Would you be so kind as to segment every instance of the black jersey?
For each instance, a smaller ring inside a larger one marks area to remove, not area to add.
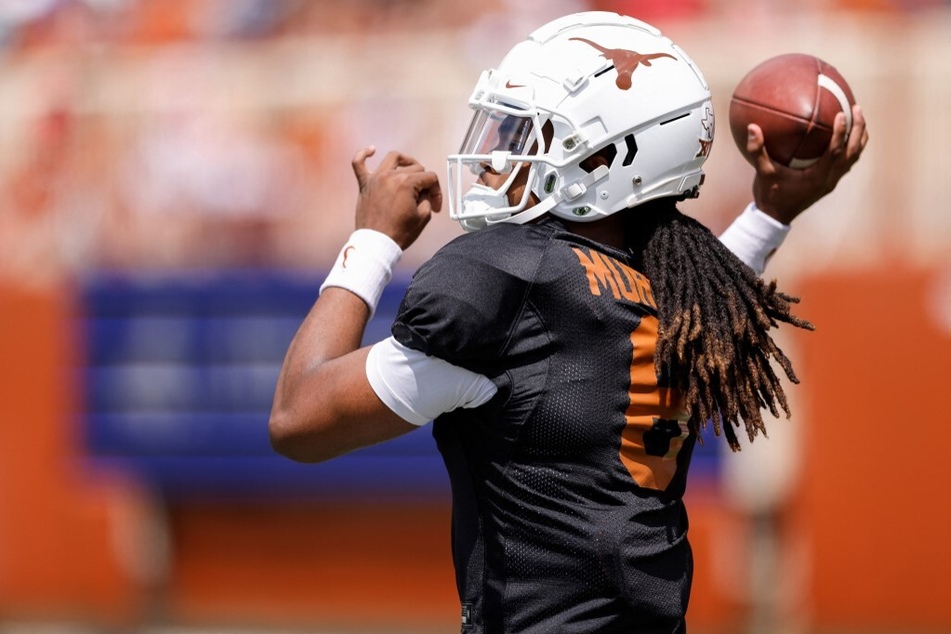
[[[692,574],[692,561],[682,500],[688,464],[695,440],[682,419],[682,399],[657,376],[654,363],[658,321],[649,281],[631,267],[626,254],[568,232],[554,219],[530,226],[502,224],[454,239],[418,270],[408,290],[393,328],[394,337],[405,345],[490,377],[500,390],[485,406],[446,413],[435,420],[434,435],[450,476],[453,501],[453,552],[465,633],[682,632]]]

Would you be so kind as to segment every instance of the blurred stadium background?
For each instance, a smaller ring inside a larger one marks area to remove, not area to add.
[[[588,9],[618,10],[657,24],[697,61],[711,83],[720,123],[703,196],[686,208],[718,232],[748,200],[750,171],[731,144],[726,117],[732,86],[755,64],[774,54],[798,50],[824,57],[847,77],[869,120],[872,141],[862,161],[835,193],[801,218],[768,272],[804,299],[801,311],[819,330],[786,341],[803,383],[793,389],[793,420],[773,423],[770,439],[728,456],[715,441],[701,449],[688,496],[698,573],[689,615],[691,631],[703,633],[951,633],[951,469],[951,202],[944,191],[951,173],[951,2],[936,0],[589,0],[452,2],[427,0],[0,0],[0,634],[279,632],[447,632],[459,629],[448,543],[447,487],[427,429],[318,467],[297,466],[270,455],[266,437],[267,410],[282,353],[351,226],[355,189],[348,159],[367,143],[412,154],[440,173],[468,125],[467,97],[479,73],[536,26],[562,13]],[[367,339],[382,337],[401,287],[416,266],[460,230],[442,215],[407,254]]]

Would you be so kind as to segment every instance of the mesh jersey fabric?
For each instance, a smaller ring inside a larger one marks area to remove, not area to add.
[[[399,343],[490,377],[500,390],[485,406],[446,413],[436,419],[433,432],[447,468],[452,489],[453,556],[466,634],[582,632],[682,632],[693,569],[682,496],[695,439],[677,419],[679,400],[654,370],[657,314],[647,279],[632,269],[626,254],[569,232],[554,218],[532,225],[501,224],[458,237],[416,271],[391,330]]]

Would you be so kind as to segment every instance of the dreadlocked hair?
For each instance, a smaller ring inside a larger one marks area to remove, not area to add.
[[[627,213],[625,220],[626,241],[640,270],[649,277],[660,318],[656,357],[657,376],[666,376],[670,387],[683,393],[691,431],[712,423],[716,436],[724,434],[734,452],[741,449],[736,432],[741,419],[750,442],[761,432],[766,435],[762,412],[766,408],[778,419],[780,407],[788,419],[790,412],[786,395],[770,360],[775,360],[792,383],[799,383],[791,363],[768,332],[781,322],[812,331],[814,325],[791,314],[791,305],[800,300],[777,290],[776,280],[767,283],[732,253],[704,225],[678,211],[674,198],[646,202]]]

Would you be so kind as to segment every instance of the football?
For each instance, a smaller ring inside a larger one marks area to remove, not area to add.
[[[753,159],[746,153],[747,125],[754,122],[762,128],[767,151],[773,161],[795,169],[803,169],[817,162],[830,143],[835,115],[841,111],[845,112],[848,132],[852,123],[851,107],[855,102],[852,91],[843,77],[833,66],[814,56],[807,54],[791,53],[770,58],[752,69],[738,84],[731,98],[729,118],[733,138],[745,158],[752,163]]]

